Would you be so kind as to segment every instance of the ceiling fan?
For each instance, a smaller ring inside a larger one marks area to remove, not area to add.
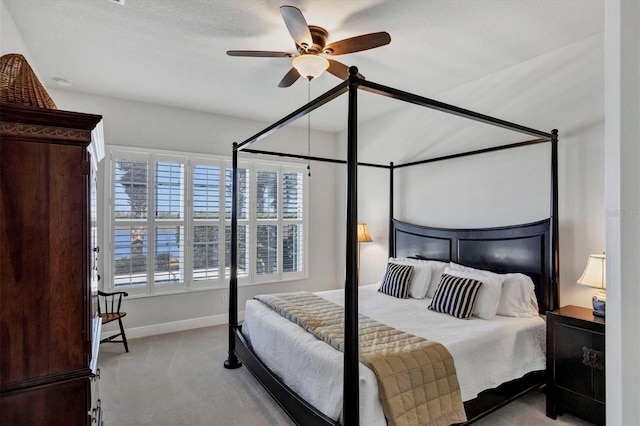
[[[392,40],[387,32],[379,32],[361,35],[326,44],[329,35],[327,30],[318,26],[308,25],[302,13],[298,8],[284,5],[280,7],[281,13],[286,26],[295,42],[298,54],[288,52],[241,50],[230,50],[226,53],[231,56],[252,57],[273,57],[292,58],[292,68],[288,71],[280,82],[278,87],[289,87],[302,76],[310,80],[322,74],[325,70],[339,78],[345,80],[349,77],[348,67],[342,63],[332,59],[328,59],[320,55],[340,55],[362,51],[386,45]],[[359,74],[359,78],[365,78]]]

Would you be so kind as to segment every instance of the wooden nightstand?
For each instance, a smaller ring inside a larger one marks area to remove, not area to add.
[[[554,419],[565,411],[592,423],[600,425],[605,425],[605,318],[594,316],[591,309],[574,306],[566,306],[547,313],[547,416]]]

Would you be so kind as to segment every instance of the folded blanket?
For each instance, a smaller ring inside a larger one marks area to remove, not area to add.
[[[443,345],[387,326],[363,315],[359,315],[359,347],[360,361],[376,373],[382,406],[389,425],[445,425],[467,421],[452,356]],[[255,298],[341,352],[344,347],[344,308],[309,292],[297,292],[255,296]]]

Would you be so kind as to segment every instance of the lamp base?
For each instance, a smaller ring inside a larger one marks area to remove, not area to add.
[[[601,300],[597,297],[599,296],[594,296],[592,300],[594,310],[593,311],[593,315],[596,316],[601,317],[605,317],[605,308],[606,302],[605,300]]]

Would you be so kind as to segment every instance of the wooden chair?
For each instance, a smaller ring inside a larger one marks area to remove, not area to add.
[[[128,293],[123,291],[109,293],[98,291],[98,314],[104,324],[118,320],[120,331],[121,332],[101,340],[100,343],[111,342],[123,342],[126,352],[129,352],[128,345],[122,321],[122,317],[126,316],[126,312],[120,312],[122,298],[128,296]],[[119,336],[122,336],[122,340],[113,340]]]

